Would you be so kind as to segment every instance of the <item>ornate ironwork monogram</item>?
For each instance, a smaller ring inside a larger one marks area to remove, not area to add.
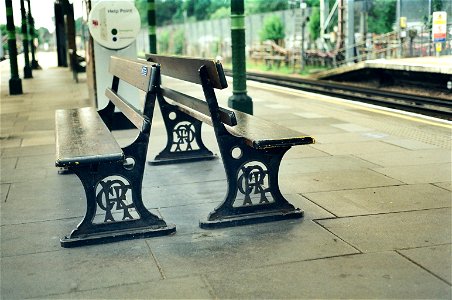
[[[98,205],[105,213],[104,222],[112,221],[116,221],[113,216],[113,211],[122,211],[122,220],[129,219],[134,219],[129,211],[135,207],[132,201],[128,201],[128,196],[131,197],[131,186],[129,182],[125,179],[121,177],[117,176],[111,176],[106,178],[105,178],[98,183],[96,191],[96,200]]]
[[[175,146],[173,151],[175,152],[188,151],[194,150],[193,147],[193,143],[195,139],[195,130],[194,125],[188,122],[180,122],[174,129],[174,138],[173,145]]]
[[[268,203],[270,202],[266,194],[270,192],[268,177],[268,172],[266,167],[264,164],[257,162],[249,162],[249,163],[242,165],[239,172],[238,181],[238,189],[240,193],[244,195],[243,206],[249,205],[253,205],[252,199],[252,195],[259,195],[259,204]]]

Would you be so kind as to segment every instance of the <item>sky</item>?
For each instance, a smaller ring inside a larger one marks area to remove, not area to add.
[[[55,25],[53,21],[54,15],[54,0],[30,0],[31,12],[35,22],[35,28],[46,27],[52,33],[55,29]],[[20,0],[12,0],[13,4],[14,21],[15,27],[21,27],[21,21]],[[74,15],[75,19],[82,16],[82,0],[75,0],[71,1],[74,5]],[[6,24],[6,16],[5,1],[0,0],[0,24]],[[27,1],[24,1],[25,7],[29,7]]]

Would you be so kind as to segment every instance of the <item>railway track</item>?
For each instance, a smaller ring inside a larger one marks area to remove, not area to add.
[[[259,82],[271,84],[325,95],[356,101],[417,113],[447,120],[452,120],[452,100],[436,97],[429,97],[403,93],[353,85],[328,81],[316,80],[269,74],[247,72],[247,79]],[[226,75],[232,76],[231,70],[225,70]]]

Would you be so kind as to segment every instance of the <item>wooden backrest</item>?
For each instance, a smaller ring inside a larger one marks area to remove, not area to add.
[[[110,61],[109,70],[113,77],[112,87],[106,89],[105,94],[110,101],[106,109],[106,114],[112,115],[114,111],[114,107],[118,108],[131,122],[137,128],[143,131],[149,130],[154,103],[148,103],[155,99],[155,96],[150,95],[151,85],[156,82],[158,78],[155,73],[158,66],[145,60],[138,60],[111,56]],[[120,81],[124,81],[137,88],[145,92],[146,92],[145,101],[143,112],[140,111],[129,102],[118,94],[118,85]]]
[[[115,56],[111,56],[110,61],[109,67],[109,71],[113,76],[117,77],[121,80],[123,80],[145,92],[149,91],[149,86],[151,78],[152,64],[144,60],[134,60]]]
[[[221,63],[206,59],[192,58],[177,56],[168,56],[153,54],[145,54],[147,60],[161,65],[161,74],[198,84],[201,84],[198,71],[202,65],[206,67],[212,86],[218,89],[223,89],[228,87]]]

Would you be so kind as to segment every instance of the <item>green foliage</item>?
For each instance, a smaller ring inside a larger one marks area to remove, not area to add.
[[[288,1],[286,0],[270,0],[272,1],[266,0],[244,0],[245,2],[245,11],[247,15],[250,14],[254,14],[261,13],[270,12],[288,9]]]
[[[183,29],[178,29],[174,34],[174,39],[173,37],[174,43],[174,54],[178,55],[182,55],[184,50],[185,38],[185,34]]]
[[[280,17],[276,15],[272,15],[272,16],[267,17],[264,21],[263,27],[261,32],[260,33],[260,37],[261,41],[268,40],[272,40],[276,42],[279,40],[284,39],[285,35],[285,30],[284,25]]]
[[[229,18],[230,16],[230,8],[226,7],[222,7],[218,9],[210,16],[210,19],[216,19]]]
[[[368,15],[368,31],[373,33],[380,34],[389,32],[393,30],[393,26],[395,21],[396,11],[396,0],[373,0],[371,8]]]
[[[309,21],[308,26],[311,40],[316,40],[320,35],[320,8],[317,6],[313,7],[312,7]]]
[[[158,53],[160,53],[164,54],[168,53],[169,49],[170,34],[169,31],[165,30],[166,31],[162,31],[158,36],[157,43],[158,41]]]

